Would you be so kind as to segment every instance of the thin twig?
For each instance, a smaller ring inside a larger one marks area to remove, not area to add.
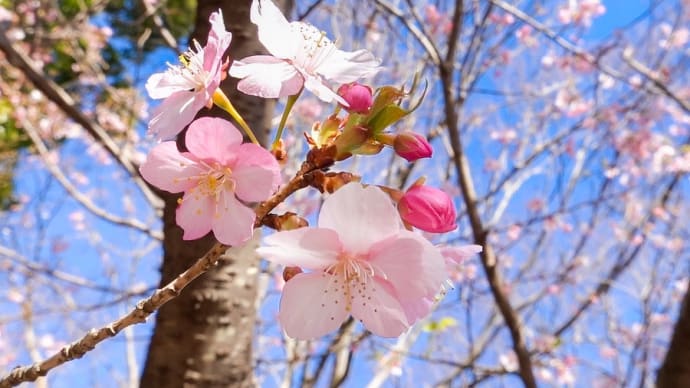
[[[0,25],[0,49],[5,54],[7,61],[18,69],[30,80],[32,84],[54,103],[69,117],[83,127],[85,131],[104,147],[109,154],[125,169],[142,192],[149,203],[156,208],[161,208],[161,201],[139,174],[136,165],[131,161],[126,152],[116,144],[104,128],[92,119],[83,114],[74,100],[64,89],[50,79],[45,77],[42,72],[38,70],[31,59],[24,54],[16,50],[5,34],[7,23],[3,21]]]
[[[215,266],[229,247],[217,242],[209,251],[185,271],[165,286],[155,291],[150,297],[139,302],[129,313],[98,329],[93,329],[77,341],[65,346],[49,358],[29,365],[15,368],[11,372],[0,379],[0,388],[8,388],[24,382],[33,381],[60,365],[83,356],[101,342],[116,335],[125,328],[137,324],[144,323],[148,317],[166,303],[179,295],[181,291],[195,279]],[[307,187],[309,179],[309,173],[332,164],[332,159],[325,157],[314,156],[314,152],[310,152],[302,167],[292,180],[266,201],[258,205],[255,210],[256,216],[255,227],[260,226],[265,216],[274,208],[297,190]]]
[[[30,138],[42,159],[46,168],[63,187],[68,194],[93,214],[113,224],[130,227],[145,233],[157,240],[161,241],[163,238],[161,231],[156,231],[144,223],[134,218],[126,218],[115,215],[96,205],[89,197],[85,195],[76,188],[55,164],[48,161],[49,150],[34,127],[27,120],[22,120],[21,125],[23,129]]]

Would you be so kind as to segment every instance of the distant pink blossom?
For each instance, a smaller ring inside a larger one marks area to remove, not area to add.
[[[681,48],[685,46],[690,40],[690,30],[685,27],[674,29],[668,24],[664,24],[661,26],[661,30],[665,38],[659,42],[660,47],[665,49],[676,48]]]
[[[490,133],[490,138],[499,142],[503,144],[507,144],[512,142],[517,139],[518,135],[516,131],[512,129],[508,129],[504,130],[492,130]]]
[[[579,116],[587,112],[591,109],[591,103],[584,100],[577,91],[563,88],[557,94],[554,103],[554,105],[568,117],[574,117]]]
[[[277,188],[280,183],[280,169],[278,163],[268,151],[254,144],[242,144],[242,135],[231,123],[218,118],[201,118],[190,124],[185,143],[190,152],[179,152],[174,141],[163,142],[152,149],[146,161],[140,168],[143,177],[150,183],[163,190],[173,193],[184,192],[176,217],[177,223],[184,231],[183,239],[188,240],[200,238],[212,230],[219,242],[230,245],[240,245],[252,237],[255,212],[242,202],[256,202],[266,200]]]
[[[533,212],[537,212],[541,211],[545,208],[546,204],[544,199],[539,197],[535,197],[535,198],[530,199],[527,204],[527,209]]]
[[[417,228],[427,232],[438,233],[444,233],[456,229],[457,225],[455,207],[451,198],[444,192],[438,189],[432,187],[421,185],[414,185],[404,193],[398,204],[398,208],[402,219],[407,223]]]
[[[237,86],[239,90],[247,94],[267,98],[277,98],[298,94],[303,87],[309,90],[322,100],[328,102],[335,100],[342,104],[347,105],[346,101],[333,91],[325,81],[330,81],[341,84],[353,82],[363,77],[371,76],[379,70],[379,63],[370,52],[363,50],[348,52],[339,50],[331,40],[326,37],[324,33],[312,25],[301,22],[289,22],[271,0],[253,0],[251,7],[250,16],[253,23],[258,26],[258,38],[271,55],[259,55],[247,57],[233,63],[228,73],[233,77],[242,79]]]
[[[506,14],[501,14],[496,12],[492,12],[489,16],[489,20],[494,23],[501,25],[509,25],[514,23],[515,19],[513,15],[505,13]]]
[[[303,98],[296,103],[294,107],[294,112],[298,114],[304,121],[311,122],[319,121],[318,120],[322,113],[323,109],[323,105],[319,100],[312,98]]]
[[[520,225],[514,224],[509,226],[506,232],[506,236],[511,240],[513,241],[517,240],[520,236],[522,232],[522,228]]]
[[[525,24],[518,29],[515,33],[517,40],[528,47],[534,47],[537,43],[537,39],[533,35],[534,29],[529,25]]]
[[[403,228],[390,198],[375,186],[364,188],[360,183],[351,183],[344,186],[325,200],[318,219],[318,226],[274,233],[265,239],[266,246],[256,250],[262,257],[284,266],[298,266],[308,271],[297,274],[284,284],[278,319],[288,335],[302,340],[319,337],[337,329],[350,314],[376,335],[387,337],[398,337],[415,321],[429,312],[432,298],[440,289],[447,275],[443,258],[439,251],[424,238]]]
[[[470,245],[454,246],[444,246],[440,248],[441,253],[448,264],[454,264],[456,265],[461,264],[467,259],[483,251],[483,247],[481,245],[471,244]]]
[[[198,111],[205,106],[210,106],[213,95],[218,88],[223,77],[224,67],[222,60],[223,55],[229,46],[233,35],[226,31],[221,10],[211,14],[209,19],[211,26],[206,46],[202,48],[197,41],[192,42],[194,46],[184,56],[184,64],[180,66],[170,66],[166,72],[153,74],[146,83],[146,88],[151,98],[156,99],[165,99],[161,105],[155,110],[148,127],[150,133],[154,134],[158,139],[170,139],[176,135],[193,120]]]
[[[561,7],[558,11],[558,17],[560,22],[566,24],[574,23],[583,25],[587,27],[591,25],[593,18],[603,15],[607,10],[600,0],[569,0],[567,6]]]

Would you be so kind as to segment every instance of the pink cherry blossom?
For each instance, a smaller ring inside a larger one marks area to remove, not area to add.
[[[146,161],[141,167],[141,174],[150,183],[171,193],[184,192],[176,217],[177,223],[184,231],[183,239],[188,240],[200,238],[212,230],[219,242],[230,245],[239,245],[252,237],[255,212],[242,202],[254,202],[266,200],[280,185],[280,171],[278,163],[268,151],[254,144],[242,144],[242,135],[233,125],[224,120],[216,118],[201,118],[190,124],[185,143],[190,152],[179,152],[174,141],[163,142],[152,149]]]
[[[238,89],[247,94],[268,98],[277,98],[298,94],[303,87],[309,90],[322,100],[328,102],[335,100],[347,106],[347,102],[333,91],[325,82],[327,80],[342,84],[353,82],[363,77],[370,76],[377,72],[379,63],[370,52],[363,50],[348,52],[337,49],[335,44],[313,25],[301,22],[288,22],[271,0],[253,0],[250,13],[251,21],[257,25],[259,39],[271,55],[262,55],[252,56],[233,62],[229,75],[242,79],[238,84]]]
[[[350,314],[361,321],[374,334],[386,337],[397,337],[419,318],[429,313],[432,298],[438,293],[447,276],[444,260],[438,249],[421,236],[403,228],[390,198],[375,186],[363,187],[358,183],[351,183],[344,186],[325,200],[318,221],[318,226],[274,233],[265,239],[266,246],[257,250],[260,255],[273,262],[287,266],[298,266],[308,271],[296,275],[285,284],[280,305],[279,321],[289,336],[300,339],[314,338],[336,330]]]
[[[233,35],[225,29],[222,14],[220,10],[211,14],[209,19],[211,26],[206,46],[202,48],[197,41],[192,42],[194,46],[184,55],[186,64],[179,66],[169,65],[169,69],[165,72],[153,74],[146,83],[146,88],[151,98],[156,99],[165,99],[161,105],[154,111],[153,117],[149,123],[149,132],[155,135],[160,139],[169,139],[175,136],[187,125],[192,121],[199,110],[211,103],[213,95],[218,88],[223,77],[224,67],[222,60],[222,56],[229,46]]]

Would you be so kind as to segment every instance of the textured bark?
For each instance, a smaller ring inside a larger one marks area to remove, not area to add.
[[[657,388],[664,388],[690,387],[690,287],[686,292],[681,308],[678,319],[676,323],[667,354],[663,363],[659,370],[657,378]]]
[[[231,248],[218,266],[193,282],[179,297],[162,307],[158,314],[141,381],[141,387],[254,387],[252,359],[252,342],[254,331],[256,284],[258,272],[258,259],[254,252],[258,238],[241,249]],[[208,19],[211,12],[222,8],[226,26],[234,35],[230,49],[231,59],[263,53],[263,47],[256,38],[256,28],[249,20],[250,0],[219,1],[199,0],[195,28],[192,36],[204,45],[209,28]],[[197,241],[182,241],[182,230],[175,224],[175,211],[179,195],[162,194],[165,204],[163,220],[164,230],[162,275],[161,284],[165,284],[184,270],[209,249],[215,240],[211,234]],[[237,93],[234,80],[228,78],[223,84],[223,89],[261,141],[265,141],[274,102]],[[228,117],[226,113],[214,109],[201,114]]]

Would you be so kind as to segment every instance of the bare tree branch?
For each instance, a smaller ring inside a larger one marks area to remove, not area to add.
[[[43,161],[46,168],[71,196],[73,198],[93,214],[113,224],[130,227],[145,233],[157,240],[162,240],[162,235],[160,231],[156,231],[144,223],[134,218],[126,218],[115,215],[96,205],[90,198],[79,191],[60,170],[56,165],[48,161],[47,158],[49,151],[33,125],[26,120],[21,120],[22,127],[29,137],[38,151]]]
[[[6,35],[6,23],[0,23],[0,46],[0,50],[5,54],[8,62],[23,72],[33,85],[61,109],[65,114],[84,128],[90,135],[104,147],[107,151],[128,173],[150,203],[156,208],[160,208],[161,201],[139,174],[136,166],[124,150],[116,144],[104,128],[90,118],[83,114],[71,96],[62,88],[51,80],[43,76],[33,63],[31,59],[24,54],[16,50]]]
[[[166,303],[179,295],[181,291],[195,279],[215,266],[227,250],[229,246],[217,242],[210,250],[190,267],[165,286],[157,290],[148,298],[141,301],[127,314],[101,328],[92,330],[77,341],[65,346],[49,358],[31,365],[15,368],[8,374],[0,379],[0,388],[6,388],[18,385],[23,382],[34,381],[56,367],[72,360],[80,358],[101,342],[116,335],[125,328],[137,324],[144,323],[148,317]],[[255,210],[256,216],[255,227],[262,225],[264,217],[274,208],[294,192],[308,186],[309,182],[309,173],[332,164],[332,158],[317,156],[311,151],[299,172],[272,197],[258,205]]]

